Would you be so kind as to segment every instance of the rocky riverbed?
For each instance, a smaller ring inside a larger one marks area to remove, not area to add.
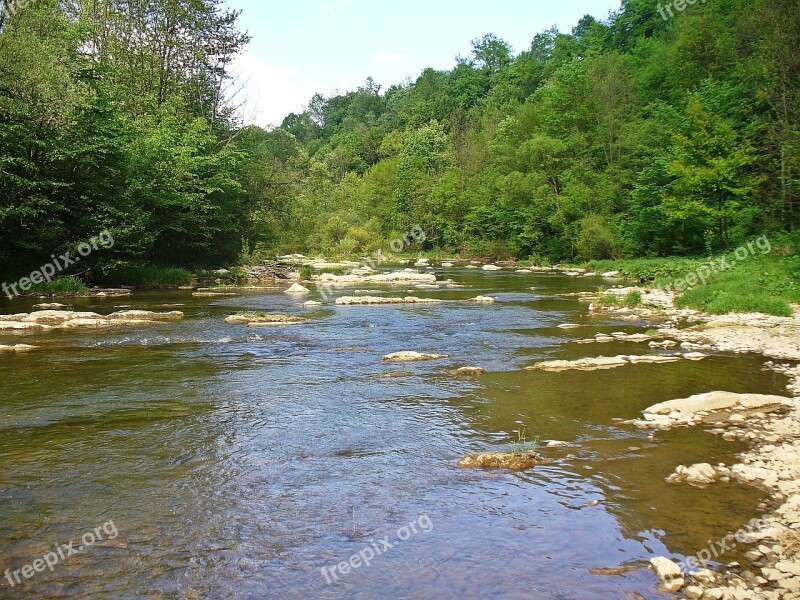
[[[677,485],[712,486],[715,482],[735,480],[769,491],[774,509],[766,515],[756,515],[764,525],[760,529],[735,536],[739,542],[751,545],[746,555],[750,565],[735,565],[721,573],[703,569],[686,572],[664,556],[653,560],[653,567],[661,581],[662,589],[693,599],[718,600],[761,598],[771,600],[800,598],[800,365],[800,312],[796,309],[793,317],[779,317],[757,314],[708,315],[699,311],[674,308],[674,294],[661,290],[642,290],[643,305],[637,308],[603,307],[593,304],[592,310],[627,318],[652,320],[660,324],[656,337],[675,341],[682,349],[742,353],[758,353],[769,359],[763,368],[785,373],[789,378],[786,396],[740,395],[718,391],[652,406],[644,411],[642,419],[629,422],[632,426],[657,430],[679,427],[701,426],[729,441],[740,440],[750,444],[750,449],[738,456],[738,462],[729,465],[717,464],[678,465],[668,480]],[[614,288],[609,292],[624,298],[632,288]]]

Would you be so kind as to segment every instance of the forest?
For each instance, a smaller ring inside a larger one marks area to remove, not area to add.
[[[99,281],[145,268],[211,268],[263,260],[289,251],[340,257],[374,252],[412,226],[426,231],[425,251],[484,257],[529,259],[541,263],[670,256],[709,256],[763,234],[796,242],[800,209],[800,0],[713,0],[664,18],[656,0],[626,0],[608,18],[583,17],[568,34],[553,28],[531,34],[531,46],[519,51],[491,33],[472,41],[470,55],[456,57],[450,70],[425,69],[418,77],[384,89],[369,76],[360,88],[330,97],[314,95],[304,111],[288,115],[279,126],[267,129],[240,122],[232,64],[249,42],[241,17],[218,0],[38,0],[4,4],[0,31],[0,276],[15,278],[102,232],[113,234],[114,249],[94,253],[80,265],[80,274]]]

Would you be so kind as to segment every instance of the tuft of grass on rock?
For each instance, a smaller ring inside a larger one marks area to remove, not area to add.
[[[643,299],[641,290],[632,290],[627,293],[623,300],[624,306],[628,308],[636,308],[642,305]]]

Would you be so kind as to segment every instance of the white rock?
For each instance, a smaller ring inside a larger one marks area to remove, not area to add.
[[[685,583],[683,573],[677,564],[665,557],[657,557],[649,560],[660,581],[664,590],[671,593],[676,592],[682,588]]]
[[[732,408],[738,406],[750,408],[784,404],[790,400],[786,397],[754,394],[739,394],[719,391],[696,395],[688,398],[663,402],[647,408],[645,412],[649,413],[668,414],[674,411],[685,413],[694,413],[702,411],[712,411]]]
[[[402,351],[389,354],[383,356],[381,360],[388,362],[411,362],[432,360],[436,360],[444,358],[448,358],[447,355],[439,354],[429,354],[412,351]]]
[[[284,292],[292,294],[301,294],[310,293],[310,290],[298,283],[295,283],[289,288]]]

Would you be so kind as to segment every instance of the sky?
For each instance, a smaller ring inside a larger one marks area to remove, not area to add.
[[[415,80],[424,68],[449,69],[455,66],[456,55],[469,56],[472,40],[490,32],[510,43],[515,53],[528,49],[534,35],[554,25],[568,33],[582,16],[590,14],[602,20],[619,5],[619,0],[406,0],[401,2],[380,0],[227,0],[228,7],[241,11],[240,28],[248,32],[253,39],[234,65],[240,88],[234,102],[244,104],[240,112],[245,122],[264,126],[279,125],[289,112],[301,112],[316,92],[326,95],[355,89],[370,76],[385,89],[408,78]]]

